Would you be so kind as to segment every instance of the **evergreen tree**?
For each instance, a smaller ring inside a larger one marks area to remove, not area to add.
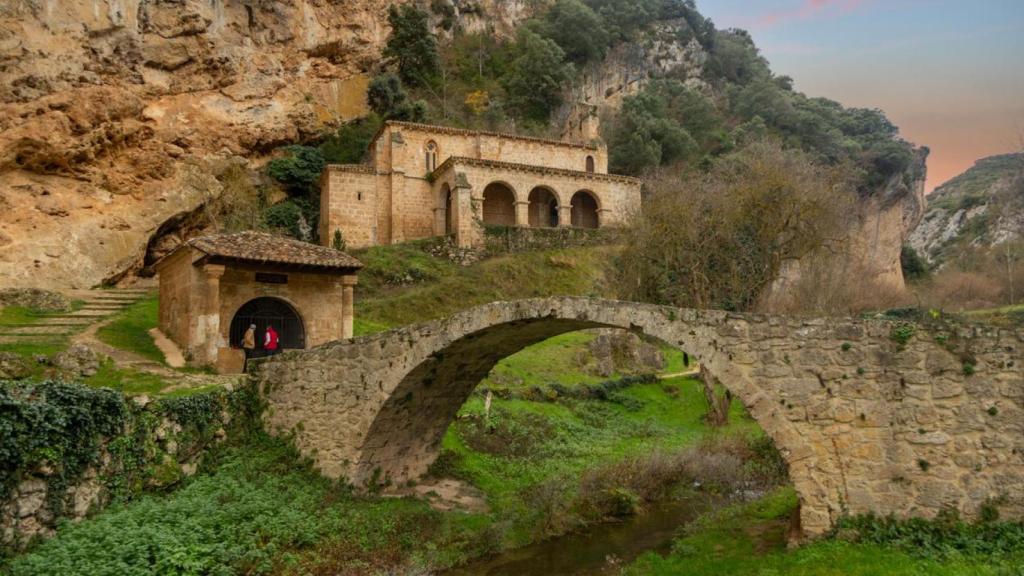
[[[383,55],[396,60],[399,75],[404,82],[411,86],[426,84],[428,78],[434,77],[439,65],[436,41],[429,28],[428,15],[410,4],[400,7],[392,5],[389,10],[388,20],[392,30]]]
[[[515,49],[516,56],[513,62],[509,73],[504,80],[510,106],[524,118],[538,122],[547,122],[553,109],[561,103],[563,85],[573,77],[573,66],[565,62],[565,53],[555,42],[527,29],[519,31]]]

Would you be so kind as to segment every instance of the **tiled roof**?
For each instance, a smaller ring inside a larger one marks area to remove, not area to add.
[[[358,269],[363,267],[362,263],[355,258],[341,251],[281,236],[251,230],[232,234],[216,234],[193,238],[186,243],[213,258],[246,262],[250,263],[288,265],[326,269]]]
[[[434,133],[471,136],[487,136],[531,142],[549,145],[583,149],[596,151],[600,148],[594,144],[577,143],[506,133],[484,131],[416,123],[392,120],[385,122],[374,138],[375,141],[388,126],[392,126],[414,130]]]
[[[587,180],[611,181],[637,185],[643,184],[641,180],[633,177],[611,174],[596,173],[558,168],[508,162],[453,156],[451,156],[433,172],[434,177],[438,176],[457,164],[495,169],[538,173],[567,176]]]

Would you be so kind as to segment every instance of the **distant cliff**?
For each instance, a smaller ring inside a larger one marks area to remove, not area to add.
[[[940,267],[967,248],[989,249],[1007,242],[1024,238],[1024,154],[1005,154],[978,160],[973,167],[939,187],[928,198],[928,206],[921,223],[911,235],[908,241],[911,247],[932,266]]]

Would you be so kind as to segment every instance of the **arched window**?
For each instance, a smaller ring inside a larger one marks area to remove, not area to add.
[[[429,141],[425,147],[426,173],[432,173],[437,169],[438,147],[434,141]]]
[[[593,156],[586,156],[586,172],[591,173],[595,173],[595,161]]]

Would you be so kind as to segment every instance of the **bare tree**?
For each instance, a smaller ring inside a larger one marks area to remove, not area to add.
[[[854,197],[845,170],[821,167],[799,151],[784,149],[779,142],[769,140],[752,144],[742,150],[719,160],[709,173],[682,178],[664,170],[653,178],[651,199],[626,233],[620,269],[622,291],[630,298],[687,307],[751,310],[788,261],[799,260],[814,252],[840,246],[845,237]]]

